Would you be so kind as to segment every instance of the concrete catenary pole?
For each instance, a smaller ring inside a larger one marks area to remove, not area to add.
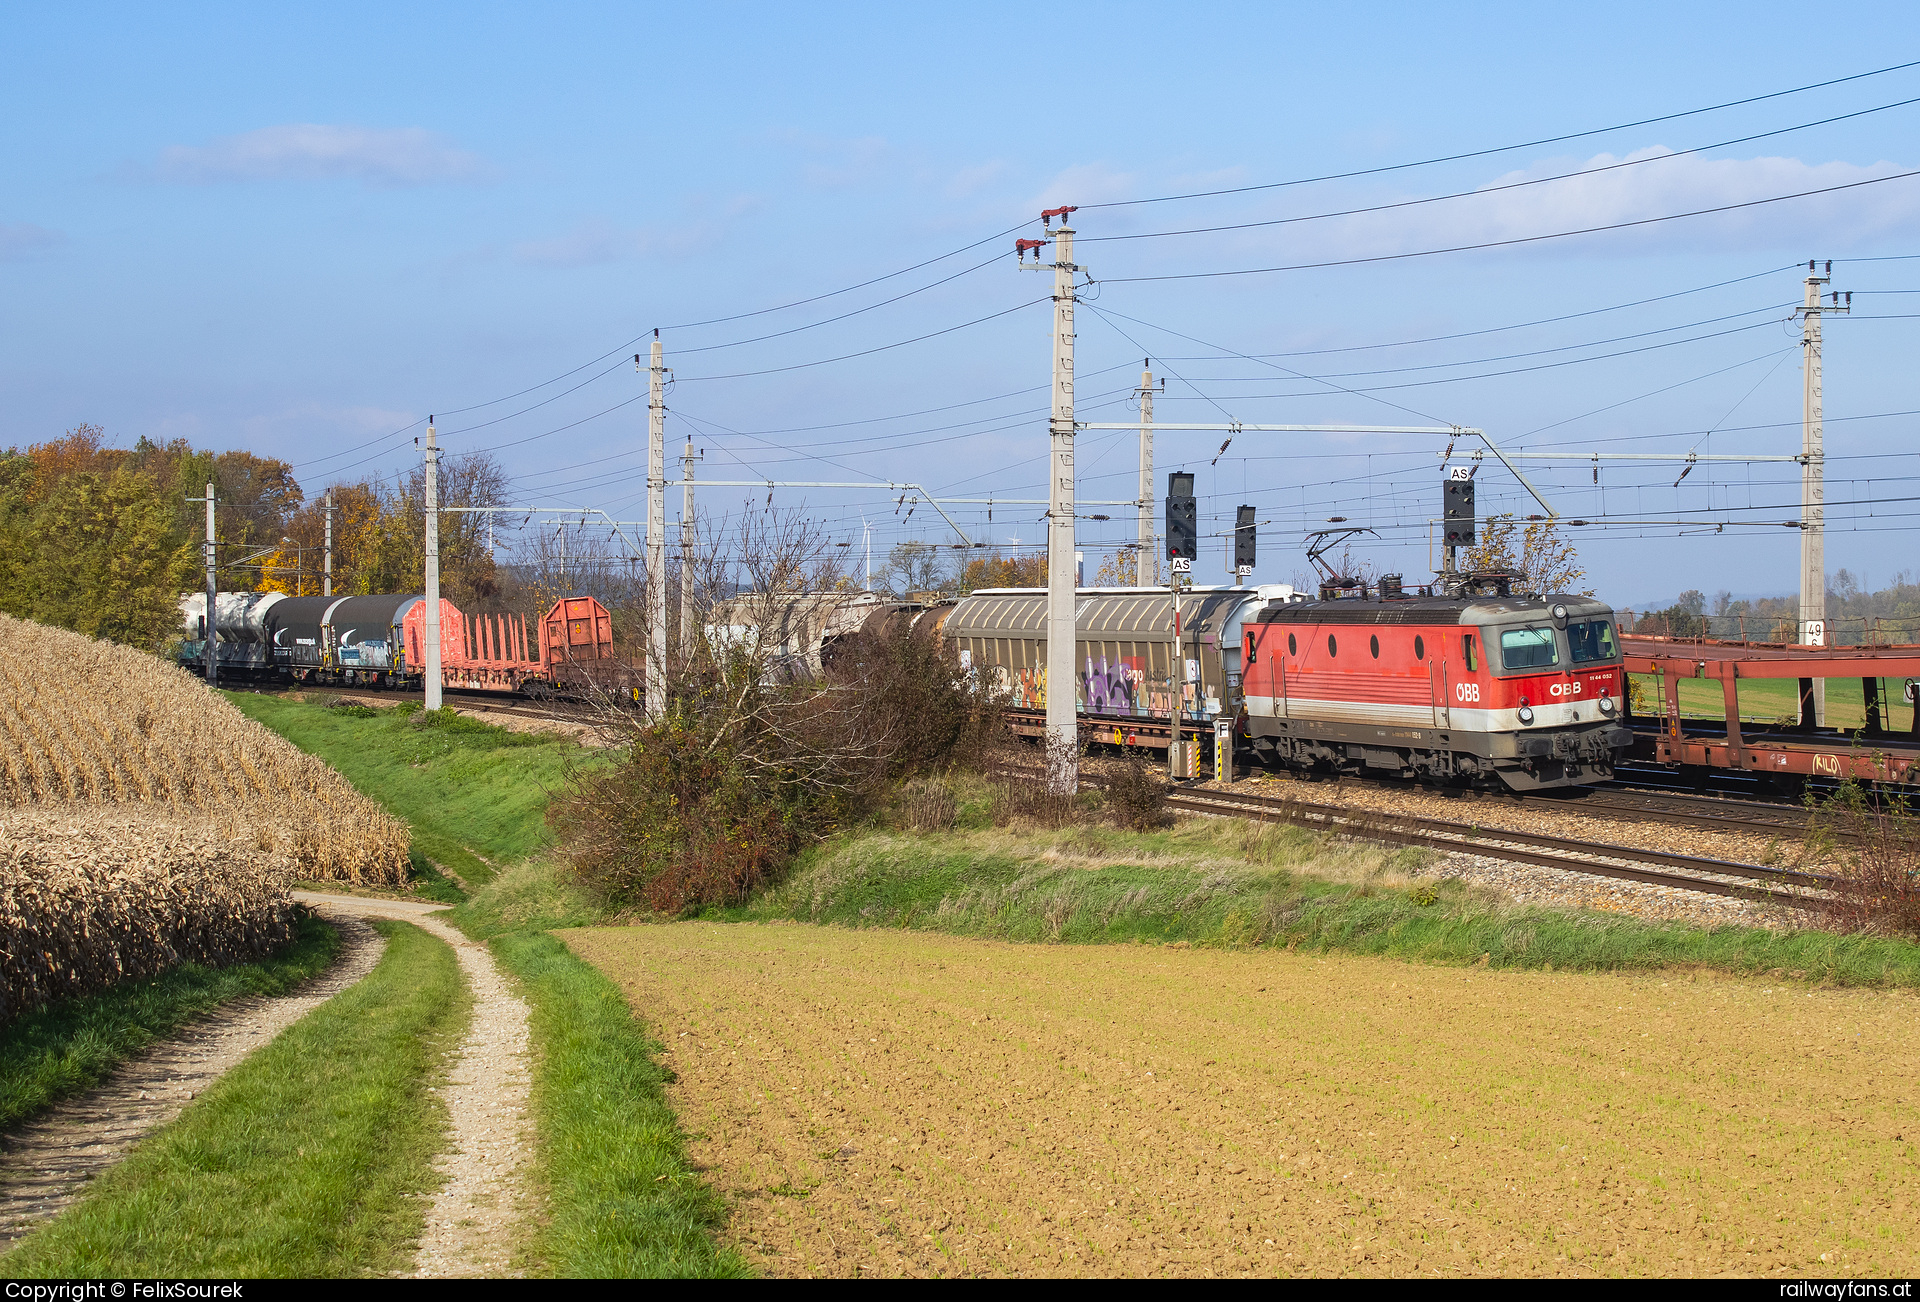
[[[1804,302],[1799,311],[1803,321],[1803,489],[1800,571],[1800,643],[1819,645],[1826,644],[1826,590],[1824,570],[1824,476],[1822,312],[1849,310],[1837,303],[1823,306],[1819,287],[1830,282],[1831,261],[1826,262],[1823,275],[1816,261],[1810,261],[1804,283]],[[1815,725],[1825,726],[1825,679],[1812,678]]]
[[[662,344],[656,328],[651,349],[649,412],[648,493],[646,552],[647,604],[649,631],[644,680],[644,706],[647,719],[657,721],[665,715],[665,663],[667,648],[665,564],[664,369]]]
[[[325,529],[325,539],[323,555],[323,596],[331,597],[333,589],[333,516],[334,510],[333,493],[330,488],[325,495],[324,509]]]
[[[205,502],[205,540],[204,545],[206,606],[204,660],[206,681],[210,686],[217,685],[218,670],[217,657],[217,561],[215,484],[210,480],[206,485]]]
[[[430,415],[424,454],[424,565],[425,593],[425,664],[423,672],[426,710],[439,710],[442,706],[442,637],[440,596],[438,502],[438,456],[436,428]]]
[[[1154,506],[1153,473],[1154,459],[1153,436],[1153,379],[1150,369],[1143,369],[1140,390],[1138,549],[1136,554],[1135,585],[1144,587],[1157,582],[1157,558],[1154,548],[1153,516]]]
[[[1063,225],[1055,230],[1055,270],[1050,434],[1051,456],[1049,525],[1046,712],[1048,782],[1055,795],[1072,795],[1078,790],[1078,733],[1075,652],[1076,647],[1075,520],[1074,284],[1073,229],[1067,223],[1068,208],[1059,211]]]
[[[695,650],[694,623],[694,579],[697,532],[695,524],[694,469],[697,459],[691,438],[686,441],[683,457],[683,494],[681,528],[680,649],[683,661],[691,658]]]

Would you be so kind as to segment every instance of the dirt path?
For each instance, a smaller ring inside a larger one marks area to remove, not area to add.
[[[192,1099],[247,1056],[317,1006],[359,981],[373,969],[384,949],[384,940],[361,919],[366,916],[415,917],[424,907],[404,902],[329,898],[318,910],[340,929],[343,947],[331,969],[290,995],[237,1000],[124,1065],[99,1087],[62,1103],[0,1139],[0,1252],[77,1199],[94,1177],[117,1163],[138,1140],[175,1118]]]
[[[472,1023],[441,1092],[452,1118],[449,1148],[435,1164],[445,1183],[429,1209],[413,1272],[414,1277],[499,1277],[522,1274],[515,1262],[526,1214],[531,1156],[529,1109],[529,1010],[497,969],[486,946],[433,918],[418,918],[413,921],[454,947],[475,999]]]
[[[1815,990],[1800,982],[1459,969],[1346,956],[1115,946],[1020,946],[893,931],[693,923],[561,933],[569,945],[612,977],[667,1046],[675,1108],[692,1134],[691,1154],[735,1206],[730,1238],[764,1272],[788,1275],[1310,1274],[1907,1275],[1919,1268],[1920,1134],[1910,1099],[1920,1064],[1920,1001],[1910,992]]]
[[[497,1276],[511,1273],[528,1167],[528,1008],[508,987],[485,948],[431,915],[449,906],[298,891],[293,893],[341,929],[341,955],[327,972],[292,995],[237,1001],[122,1067],[101,1087],[62,1104],[0,1140],[0,1252],[81,1196],[90,1180],[119,1161],[138,1140],[174,1119],[193,1097],[301,1017],[370,973],[385,945],[365,917],[399,917],[453,946],[476,1001],[471,1027],[441,1092],[451,1115],[450,1145],[435,1166],[446,1182],[428,1212],[413,1274],[420,1276]]]

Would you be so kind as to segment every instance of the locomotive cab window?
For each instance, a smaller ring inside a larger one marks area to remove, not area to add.
[[[1501,634],[1501,653],[1503,667],[1507,670],[1549,668],[1558,663],[1557,641],[1551,628],[1520,628],[1503,630]]]
[[[1379,657],[1380,651],[1379,640],[1376,634],[1370,637],[1369,643],[1371,656],[1376,659]]]
[[[1416,660],[1421,661],[1425,661],[1425,653],[1423,637],[1417,634],[1414,640],[1414,652]]]
[[[1465,666],[1469,672],[1477,671],[1476,639],[1471,633],[1462,636],[1462,649]]]
[[[1619,654],[1611,625],[1606,619],[1570,623],[1567,628],[1571,657],[1574,663],[1613,659]]]
[[[1249,633],[1246,637],[1246,666],[1250,669],[1257,661],[1257,652],[1254,634]]]

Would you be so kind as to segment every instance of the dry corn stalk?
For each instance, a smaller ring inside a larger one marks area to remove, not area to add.
[[[287,891],[296,869],[291,859],[278,851],[263,851],[251,841],[226,839],[150,805],[66,806],[0,810],[0,1024],[55,999],[101,990],[123,980],[154,976],[187,962],[214,965],[257,959],[286,944],[294,936],[296,908]]]
[[[151,806],[165,815],[194,816],[225,838],[245,837],[262,850],[290,857],[302,878],[396,885],[406,881],[410,837],[406,826],[355,790],[336,771],[245,716],[191,675],[144,652],[0,614],[0,809],[63,803]]]

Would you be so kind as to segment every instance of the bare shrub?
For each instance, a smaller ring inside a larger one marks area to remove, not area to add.
[[[1137,831],[1149,831],[1170,827],[1176,820],[1166,805],[1171,790],[1155,767],[1149,765],[1144,757],[1136,753],[1129,755],[1126,764],[1109,776],[1105,790],[1109,814],[1118,825]]]
[[[409,830],[323,763],[244,715],[188,673],[140,651],[0,614],[0,809],[56,804],[149,805],[169,814],[188,815],[222,838],[244,838],[295,860],[301,877],[371,884],[403,884],[409,867]]]
[[[0,810],[0,1023],[57,999],[99,990],[124,980],[158,975],[183,963],[226,964],[259,958],[292,941],[297,909],[287,890],[296,869],[291,857],[246,840],[221,837],[150,805]]]
[[[829,658],[806,651],[839,578],[823,542],[800,520],[768,514],[743,523],[733,546],[739,569],[731,575],[717,564],[695,589],[708,594],[751,581],[754,590],[730,596],[691,654],[674,660],[664,718],[652,725],[625,719],[628,758],[616,768],[577,776],[548,809],[578,882],[603,902],[676,913],[738,902],[777,879],[799,848],[873,811],[902,780],[941,773],[959,759],[984,749],[1000,729],[998,711],[945,660],[938,639],[913,635],[904,624],[837,637]]]
[[[1827,870],[1833,877],[1828,915],[1834,925],[1848,931],[1906,935],[1920,939],[1920,828],[1904,794],[1869,790],[1849,780],[1828,801],[1815,805],[1809,824],[1808,847],[1826,859]]]

